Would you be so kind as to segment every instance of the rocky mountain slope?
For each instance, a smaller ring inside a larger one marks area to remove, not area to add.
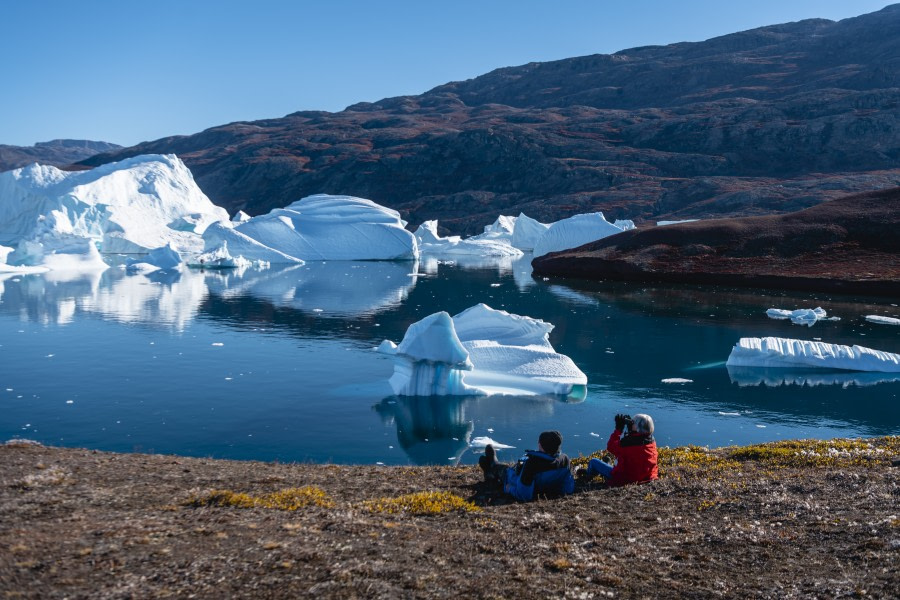
[[[630,49],[611,55],[597,55],[500,69],[471,80],[446,84],[423,94],[354,105],[339,113],[299,112],[277,119],[232,123],[189,136],[170,137],[90,158],[81,164],[91,166],[142,153],[176,153],[190,166],[200,187],[215,201],[232,212],[241,209],[255,215],[317,192],[361,195],[401,211],[414,228],[425,219],[440,218],[442,227],[457,233],[476,233],[499,214],[525,214],[546,221],[601,209],[611,218],[643,220],[764,214],[792,211],[849,193],[900,186],[900,4],[875,13],[841,21],[811,20],[762,28],[698,42]]]
[[[572,250],[546,255],[533,260],[535,276],[555,275],[591,279],[701,283],[867,293],[899,297],[900,291],[900,188],[835,199],[791,214],[700,221],[627,231]]]
[[[41,142],[29,147],[6,145],[0,144],[0,172],[15,169],[35,162],[56,166],[63,166],[80,161],[100,153],[112,152],[122,149],[119,145],[103,142],[83,140],[58,139],[47,142]]]

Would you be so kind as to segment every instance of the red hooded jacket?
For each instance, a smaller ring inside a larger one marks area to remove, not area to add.
[[[624,439],[620,439],[623,431],[616,429],[608,440],[607,449],[617,458],[617,462],[612,471],[611,477],[607,483],[611,486],[620,486],[632,483],[649,481],[658,479],[657,448],[655,441],[651,434],[630,433]]]

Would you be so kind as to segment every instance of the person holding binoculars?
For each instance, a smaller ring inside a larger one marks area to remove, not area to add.
[[[653,437],[654,425],[652,418],[645,414],[637,414],[633,417],[625,414],[616,414],[615,419],[615,429],[608,440],[607,450],[617,458],[614,466],[595,458],[590,460],[587,469],[581,468],[576,475],[584,482],[602,474],[609,486],[619,486],[658,479],[657,448]]]

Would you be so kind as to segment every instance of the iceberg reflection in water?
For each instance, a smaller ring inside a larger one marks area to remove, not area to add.
[[[371,314],[402,304],[416,283],[418,264],[414,261],[317,261],[301,266],[235,273],[210,272],[208,276],[210,291],[225,298],[231,297],[250,296],[270,302],[275,306],[291,308],[302,311],[319,313],[323,316],[358,316]]]
[[[571,396],[389,396],[373,407],[385,423],[396,425],[398,443],[413,463],[423,465],[457,465],[470,449],[476,455],[482,452],[483,448],[469,448],[476,421],[501,421],[511,418],[550,422],[557,404],[568,404],[582,402],[585,396],[584,385],[577,389]],[[497,439],[514,446],[531,447],[533,440],[529,439],[520,444],[516,439],[501,438],[504,434],[498,434]],[[521,448],[508,451],[517,456],[522,453]]]
[[[837,371],[825,371],[821,369],[798,369],[727,366],[730,381],[741,387],[757,386],[776,387],[792,385],[813,387],[818,386],[839,385],[843,387],[856,386],[871,386],[883,383],[900,382],[900,373],[859,372]]]

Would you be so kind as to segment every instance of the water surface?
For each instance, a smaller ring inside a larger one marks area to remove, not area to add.
[[[865,322],[864,314],[899,315],[900,309],[886,299],[771,291],[534,279],[528,261],[471,261],[466,264],[426,260],[419,263],[332,262],[261,271],[191,271],[170,275],[127,275],[115,267],[99,275],[28,275],[0,279],[0,439],[20,437],[55,445],[244,459],[349,463],[434,464],[473,463],[477,456],[467,442],[482,435],[517,447],[503,454],[507,459],[532,446],[541,429],[560,429],[569,455],[586,454],[604,446],[617,412],[647,412],[655,418],[659,445],[698,444],[716,446],[801,437],[870,436],[900,433],[900,377],[884,374],[727,369],[723,363],[740,336],[779,336],[865,346],[900,353],[900,328]],[[559,352],[569,355],[589,378],[586,399],[519,397],[402,398],[392,396],[386,381],[394,369],[390,358],[372,351],[384,338],[399,342],[409,324],[441,309],[453,315],[479,302],[555,324],[550,340]],[[767,318],[766,308],[814,308],[819,305],[842,320],[820,322],[810,328]],[[692,383],[666,384],[668,378],[690,379]]]

